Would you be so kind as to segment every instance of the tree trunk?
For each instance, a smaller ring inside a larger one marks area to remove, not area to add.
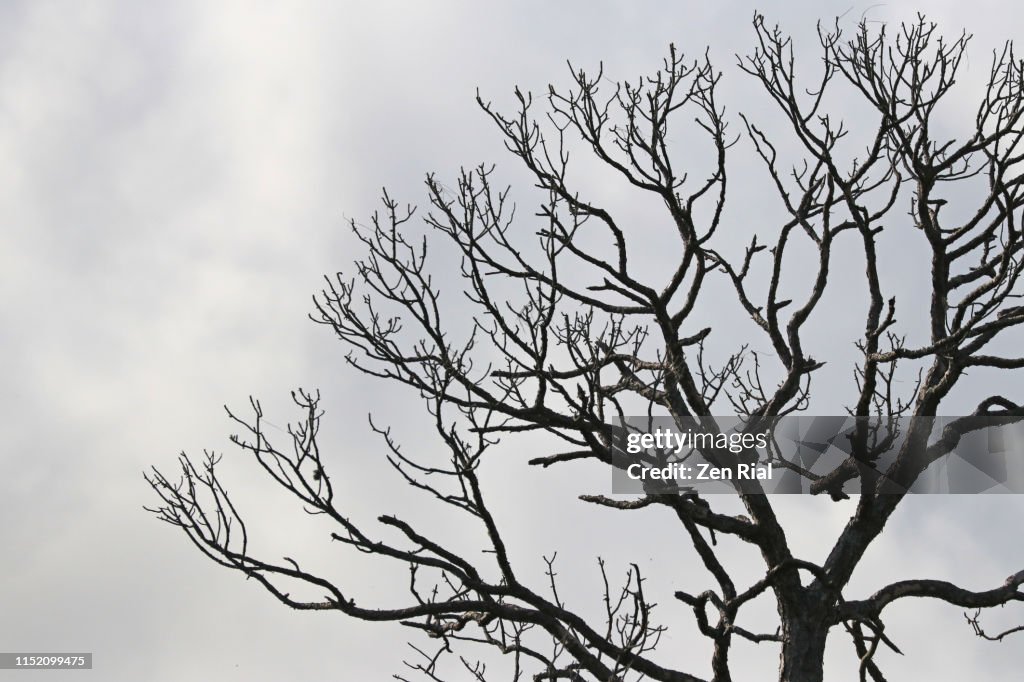
[[[823,609],[805,605],[805,609],[792,609],[783,619],[782,633],[784,638],[780,660],[780,682],[822,682],[825,645],[828,630],[825,626]]]

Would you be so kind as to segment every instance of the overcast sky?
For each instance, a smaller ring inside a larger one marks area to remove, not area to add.
[[[250,582],[203,559],[182,536],[141,510],[155,499],[140,475],[151,464],[172,471],[178,451],[229,450],[223,404],[244,407],[249,393],[263,399],[271,423],[289,421],[288,391],[297,386],[321,388],[328,414],[323,433],[352,514],[368,523],[379,513],[419,509],[426,498],[400,495],[365,424],[370,409],[429,456],[416,401],[402,390],[354,375],[330,333],[305,319],[323,274],[347,268],[357,253],[344,220],[366,220],[385,185],[400,200],[422,203],[425,171],[453,180],[460,165],[494,161],[509,183],[524,178],[473,101],[476,88],[507,110],[515,84],[537,91],[566,80],[566,60],[591,68],[602,60],[609,78],[632,78],[657,68],[671,41],[693,56],[708,47],[724,74],[723,95],[728,111],[759,115],[769,104],[734,66],[734,53],[750,51],[753,4],[746,2],[399,2],[329,3],[159,2],[0,2],[0,325],[4,443],[0,452],[0,651],[92,651],[96,660],[92,672],[36,673],[41,679],[174,681],[186,679],[238,681],[387,679],[401,668],[406,633],[396,626],[356,624],[335,613],[291,613]],[[665,579],[660,600],[676,629],[664,659],[706,675],[708,662],[691,640],[692,618],[671,604],[672,581],[707,581],[674,527],[656,518],[602,513],[573,500],[604,481],[522,471],[530,452],[515,453],[493,468],[492,501],[526,575],[542,576],[541,553],[559,552],[562,573],[578,584],[578,599],[598,599],[595,555],[604,554],[617,571],[638,560]],[[953,578],[974,589],[994,587],[1024,565],[1019,523],[1024,497],[933,497],[908,500],[867,558],[848,596],[859,597],[895,578]],[[907,656],[882,655],[891,680],[1014,679],[1024,665],[1023,640],[992,645],[973,638],[958,608],[919,603],[892,608],[888,632]],[[301,552],[337,572],[369,606],[402,604],[405,574],[351,558],[287,501],[266,491],[240,455],[225,461],[250,517],[261,522],[270,557]],[[1022,12],[1014,2],[929,2],[926,10],[948,36],[965,29],[976,35],[963,78],[968,93],[984,79],[990,51],[1019,30]],[[815,59],[814,23],[841,14],[885,22],[911,16],[919,4],[845,2],[762,4],[767,17],[798,37],[797,59]],[[815,498],[779,501],[795,548],[808,558],[820,561],[850,507]],[[774,673],[776,652],[766,646],[736,655],[736,680],[762,680]],[[853,680],[852,646],[837,632],[826,679]],[[742,187],[732,229],[756,218],[767,187]],[[888,285],[910,295],[919,284],[900,267],[889,268]],[[764,181],[741,144],[738,165]],[[1019,399],[1018,381],[1001,376],[999,389]],[[609,201],[629,205],[617,187],[607,187]],[[0,679],[22,679],[26,674],[0,671]]]

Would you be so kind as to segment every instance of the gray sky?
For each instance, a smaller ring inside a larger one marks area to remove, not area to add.
[[[305,317],[323,274],[346,268],[357,254],[343,222],[372,213],[383,184],[398,198],[421,204],[426,170],[452,180],[460,165],[494,161],[510,183],[524,178],[473,101],[476,86],[508,111],[514,84],[542,92],[549,82],[566,83],[565,59],[589,68],[602,59],[610,78],[633,77],[656,69],[670,41],[694,56],[707,46],[724,75],[723,96],[729,111],[756,115],[768,106],[733,62],[752,45],[751,3],[636,2],[478,3],[32,2],[0,4],[0,325],[4,443],[0,484],[0,651],[94,651],[92,672],[37,673],[40,678],[87,680],[382,680],[399,670],[406,634],[394,626],[357,624],[335,614],[289,612],[252,584],[204,559],[185,540],[140,509],[154,500],[140,473],[152,463],[170,471],[178,451],[227,450],[223,403],[243,407],[250,392],[262,399],[272,423],[288,421],[288,390],[298,386],[321,388],[328,414],[323,433],[353,514],[368,522],[379,513],[418,509],[426,499],[398,494],[365,423],[370,409],[411,442],[423,426],[417,402],[398,388],[365,380],[345,367],[342,347]],[[572,500],[603,484],[605,474],[576,478],[522,470],[528,453],[509,452],[509,460],[493,463],[492,502],[525,573],[541,576],[540,553],[558,552],[577,599],[598,600],[596,554],[621,571],[634,559],[664,579],[663,617],[679,623],[664,656],[699,674],[708,671],[686,610],[671,605],[672,581],[706,580],[681,541],[653,548],[663,519],[600,512]],[[989,496],[909,499],[867,557],[848,596],[860,596],[895,578],[954,578],[975,589],[994,587],[1024,564],[1018,521],[1024,498]],[[882,659],[892,679],[1010,679],[1024,663],[1019,641],[995,645],[974,639],[957,608],[917,602],[891,609],[888,631],[907,655]],[[249,516],[265,528],[262,543],[272,557],[299,551],[359,588],[360,602],[394,606],[405,588],[404,573],[359,560],[326,542],[324,530],[260,484],[240,456],[224,460]],[[949,36],[964,28],[976,34],[963,85],[969,93],[985,75],[990,52],[1020,26],[1020,11],[1013,2],[928,2],[928,13]],[[843,13],[888,21],[913,14],[911,3],[790,2],[763,10],[799,38],[797,58],[814,59],[814,21]],[[796,549],[820,560],[850,506],[800,498],[779,502]],[[765,181],[741,144],[739,176],[761,182],[731,219],[736,230],[757,217]],[[737,654],[737,679],[757,680],[775,669],[775,650],[747,647]],[[852,646],[836,635],[827,679],[852,680]],[[917,282],[896,262],[886,273],[888,285],[912,298]],[[601,187],[612,204],[630,205],[617,187]],[[1001,377],[1000,390],[1020,399],[1017,379]],[[424,514],[423,521],[445,532],[443,517]],[[755,576],[737,552],[738,572]],[[0,671],[3,681],[25,675]]]

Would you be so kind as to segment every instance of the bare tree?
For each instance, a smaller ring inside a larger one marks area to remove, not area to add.
[[[151,512],[180,529],[213,561],[245,574],[291,608],[333,610],[367,621],[395,621],[424,632],[437,648],[414,647],[422,658],[406,662],[407,673],[441,680],[443,656],[462,644],[460,679],[496,679],[471,653],[474,644],[497,649],[513,680],[730,680],[730,645],[739,638],[780,648],[780,681],[821,681],[826,638],[839,625],[852,637],[862,679],[884,680],[874,653],[896,646],[884,630],[883,611],[897,600],[926,596],[964,609],[977,635],[997,640],[1010,633],[986,634],[975,611],[1023,600],[1024,570],[983,592],[931,579],[894,582],[867,596],[849,596],[847,586],[867,548],[879,535],[905,494],[882,494],[880,478],[862,477],[855,510],[821,565],[795,556],[771,501],[757,483],[735,484],[745,515],[717,512],[706,497],[683,491],[630,497],[584,496],[586,502],[622,510],[663,509],[677,521],[717,587],[698,593],[676,592],[714,647],[708,671],[683,672],[660,665],[654,651],[666,626],[652,617],[654,590],[635,563],[618,589],[600,562],[605,587],[602,617],[586,618],[560,599],[552,557],[544,585],[523,581],[484,496],[478,465],[499,440],[535,430],[565,445],[529,460],[540,468],[583,459],[616,466],[610,421],[652,406],[680,420],[730,411],[761,418],[806,411],[812,375],[824,365],[807,350],[805,331],[826,290],[837,247],[863,255],[864,279],[841,286],[864,291],[866,312],[848,410],[856,417],[905,418],[908,426],[884,478],[906,488],[988,418],[1024,419],[1024,406],[999,395],[986,397],[971,414],[932,434],[931,419],[969,368],[1022,369],[1024,358],[990,354],[991,343],[1024,322],[1024,307],[1012,305],[1021,292],[1022,253],[1024,66],[1008,44],[996,53],[972,129],[958,139],[943,138],[935,108],[951,93],[969,38],[943,39],[923,17],[891,33],[861,23],[850,38],[819,26],[822,71],[813,83],[798,82],[790,39],[755,15],[756,49],[737,63],[785,117],[787,148],[800,150],[795,164],[780,160],[781,139],[742,115],[742,135],[731,135],[715,93],[721,77],[706,56],[688,61],[673,47],[659,72],[641,81],[610,85],[602,74],[573,69],[570,90],[549,89],[543,118],[534,117],[535,98],[517,89],[518,111],[508,116],[477,100],[546,197],[535,218],[514,220],[508,189],[495,186],[491,166],[462,171],[454,190],[428,175],[429,211],[424,218],[438,241],[458,250],[465,294],[478,311],[467,339],[454,339],[428,265],[428,241],[410,237],[414,211],[386,195],[370,226],[351,225],[366,251],[351,280],[338,274],[315,299],[314,320],[330,327],[349,349],[348,362],[362,372],[410,387],[424,399],[449,458],[443,465],[406,456],[388,429],[379,428],[389,461],[405,482],[480,523],[488,539],[485,562],[455,551],[396,515],[379,516],[392,541],[352,520],[338,500],[317,439],[321,416],[318,394],[301,391],[292,396],[304,415],[284,445],[274,442],[255,399],[251,418],[228,414],[244,431],[232,441],[251,454],[275,483],[336,525],[333,541],[409,566],[408,602],[398,609],[357,605],[350,590],[287,559],[278,563],[250,555],[243,520],[217,475],[214,455],[199,464],[182,455],[180,481],[153,470],[146,478],[163,503]],[[679,261],[667,272],[638,267],[631,259],[630,227],[569,183],[570,146],[581,145],[623,181],[663,203]],[[737,258],[726,253],[727,150],[738,141],[752,145],[787,215],[782,224],[761,230]],[[928,329],[899,333],[897,300],[884,292],[878,256],[892,230],[919,231],[930,250]],[[713,277],[724,283],[774,351],[770,358],[739,347],[716,363],[704,350],[713,328],[695,312]],[[843,499],[845,486],[894,443],[860,428],[852,437],[849,460],[813,481],[813,491]],[[708,175],[690,179],[670,153],[677,120],[709,141]],[[764,562],[762,579],[740,586],[720,556],[716,536],[730,536],[757,549]],[[836,88],[848,88],[872,114],[871,134],[857,143],[828,103]],[[741,609],[763,594],[777,603],[778,630],[758,633],[741,625]],[[913,392],[900,396],[894,381],[898,367],[922,370]],[[783,281],[797,271],[810,278],[806,289],[783,299]],[[297,583],[321,595],[309,601],[292,596]]]

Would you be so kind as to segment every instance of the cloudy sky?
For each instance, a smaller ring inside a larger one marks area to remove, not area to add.
[[[96,662],[92,672],[36,673],[45,680],[387,680],[408,651],[401,628],[353,623],[336,614],[289,612],[254,585],[202,558],[182,537],[141,510],[155,501],[141,475],[153,463],[170,470],[179,451],[228,450],[224,403],[242,407],[251,393],[261,398],[273,423],[289,421],[288,391],[297,386],[320,388],[329,414],[323,431],[354,515],[368,522],[379,513],[417,509],[425,499],[398,495],[365,424],[370,409],[411,441],[417,437],[418,404],[399,389],[357,377],[343,364],[343,347],[305,317],[323,274],[347,268],[358,251],[346,231],[346,218],[364,220],[375,209],[382,185],[403,201],[422,202],[425,171],[453,179],[460,165],[494,161],[510,183],[523,177],[473,100],[475,89],[507,108],[514,84],[537,91],[566,80],[566,60],[589,68],[603,60],[610,78],[633,77],[656,69],[670,42],[695,55],[707,47],[724,72],[723,97],[728,110],[756,115],[769,106],[732,64],[753,43],[748,2],[446,2],[304,3],[208,2],[146,3],[35,1],[0,3],[0,324],[4,445],[0,451],[0,651],[92,651]],[[670,580],[703,575],[679,538],[664,540],[659,519],[604,514],[573,501],[577,487],[597,484],[521,472],[527,453],[496,469],[491,499],[526,572],[541,576],[540,554],[558,551],[564,573],[580,583],[580,599],[597,597],[595,556],[602,553],[619,569],[639,560]],[[993,587],[1024,565],[1018,522],[1024,498],[922,497],[908,501],[868,556],[852,597],[904,576],[956,579],[975,589]],[[923,603],[893,608],[888,631],[907,655],[882,658],[893,679],[1007,679],[1024,664],[1020,643],[988,644],[973,638],[958,609]],[[265,488],[240,456],[225,461],[251,517],[261,522],[270,556],[302,552],[338,571],[368,604],[394,605],[405,585],[403,574],[355,559],[331,544],[286,501]],[[928,2],[928,14],[949,35],[967,28],[975,37],[963,84],[968,93],[984,78],[990,52],[1022,24],[1014,2]],[[814,23],[838,15],[888,22],[913,15],[917,4],[853,2],[760,5],[798,39],[797,58],[815,59]],[[779,502],[795,547],[808,558],[820,560],[848,508],[815,498]],[[666,656],[698,674],[708,671],[700,648],[690,644],[688,614],[666,611],[682,622]],[[738,657],[736,679],[758,680],[775,668],[773,650],[748,648]],[[852,647],[839,635],[830,653],[828,679],[852,680]],[[753,219],[762,188],[751,187],[733,222]],[[912,294],[917,283],[892,269],[891,286]],[[1015,383],[1004,376],[1000,389],[1012,395]],[[21,679],[25,674],[0,671],[0,679]],[[608,186],[609,201],[627,202]]]

